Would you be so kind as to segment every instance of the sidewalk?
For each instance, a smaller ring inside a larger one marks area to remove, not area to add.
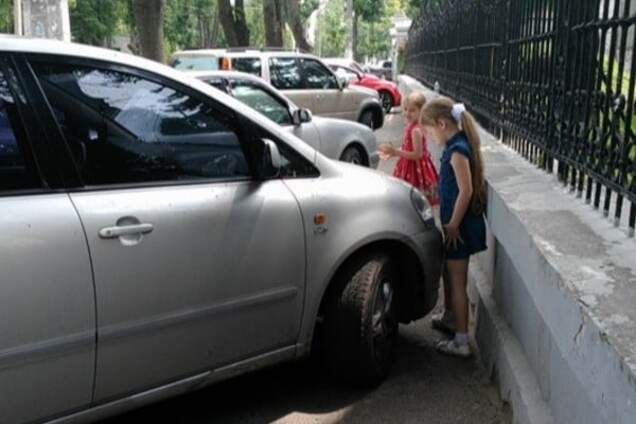
[[[613,222],[570,193],[555,177],[535,167],[484,130],[480,130],[488,184],[488,204],[489,250],[471,259],[470,292],[473,300],[472,309],[477,321],[476,337],[484,363],[498,383],[502,398],[511,403],[515,422],[534,423],[636,423],[636,295],[636,241],[627,237],[627,231],[614,227]],[[424,91],[429,98],[436,96],[412,78],[401,76],[400,87],[404,95],[415,89]]]

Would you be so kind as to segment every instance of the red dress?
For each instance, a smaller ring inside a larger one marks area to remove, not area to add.
[[[400,158],[397,163],[393,175],[410,183],[424,193],[431,205],[435,205],[439,204],[438,188],[438,173],[432,161],[430,152],[427,149],[425,136],[422,133],[422,147],[423,155],[421,159],[417,160],[413,160]],[[412,123],[406,128],[401,150],[408,152],[413,152],[413,147],[412,133],[415,128],[419,128],[419,123]]]

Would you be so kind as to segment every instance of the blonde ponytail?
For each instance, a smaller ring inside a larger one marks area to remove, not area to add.
[[[461,128],[465,133],[471,148],[473,159],[471,162],[473,193],[471,201],[471,209],[474,214],[479,214],[484,212],[486,201],[486,192],[484,174],[484,169],[479,136],[473,116],[468,111],[464,111],[461,116]]]

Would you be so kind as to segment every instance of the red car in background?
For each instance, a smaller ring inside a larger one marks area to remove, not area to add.
[[[396,83],[383,79],[371,74],[362,72],[359,66],[353,66],[354,62],[349,67],[340,60],[326,59],[322,60],[327,63],[336,74],[344,76],[349,80],[350,84],[363,86],[378,91],[381,103],[385,113],[389,113],[392,107],[401,105],[401,96]]]

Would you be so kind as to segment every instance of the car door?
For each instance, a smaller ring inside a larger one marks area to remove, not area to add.
[[[321,94],[320,90],[310,89],[306,86],[306,82],[300,60],[295,57],[279,56],[281,57],[274,56],[269,58],[268,62],[270,81],[271,85],[280,90],[294,103],[299,107],[311,110],[314,114],[319,114],[318,109],[320,106],[317,101]]]
[[[28,105],[23,87],[18,84],[18,74],[8,62],[8,56],[3,52],[0,56],[0,209],[2,213],[0,219],[0,267],[2,274],[0,283],[0,422],[8,423],[41,421],[65,412],[89,406],[92,399],[96,337],[94,292],[89,255],[80,220],[67,194],[53,189],[59,181],[40,147],[47,145],[42,123]]]
[[[276,95],[262,85],[248,80],[244,80],[234,79],[231,84],[232,95],[239,100],[266,116],[298,137],[317,150],[321,151],[321,142],[319,134],[315,126],[312,122],[299,123],[297,126],[293,124],[290,107],[284,99]]]
[[[304,86],[308,92],[314,93],[315,98],[314,109],[314,113],[323,116],[345,119],[356,120],[357,118],[353,105],[353,100],[348,90],[340,90],[335,74],[325,66],[318,60],[310,58],[302,58],[300,59],[304,80]]]
[[[106,64],[59,62],[33,58],[32,64],[68,144],[74,149],[84,186],[70,196],[81,217],[91,251],[97,298],[98,340],[95,395],[96,403],[160,385],[209,369],[219,367],[294,345],[298,335],[304,285],[305,258],[301,216],[297,202],[281,180],[256,181],[252,176],[249,133],[234,112],[206,96],[158,76],[118,65],[114,70]]]

